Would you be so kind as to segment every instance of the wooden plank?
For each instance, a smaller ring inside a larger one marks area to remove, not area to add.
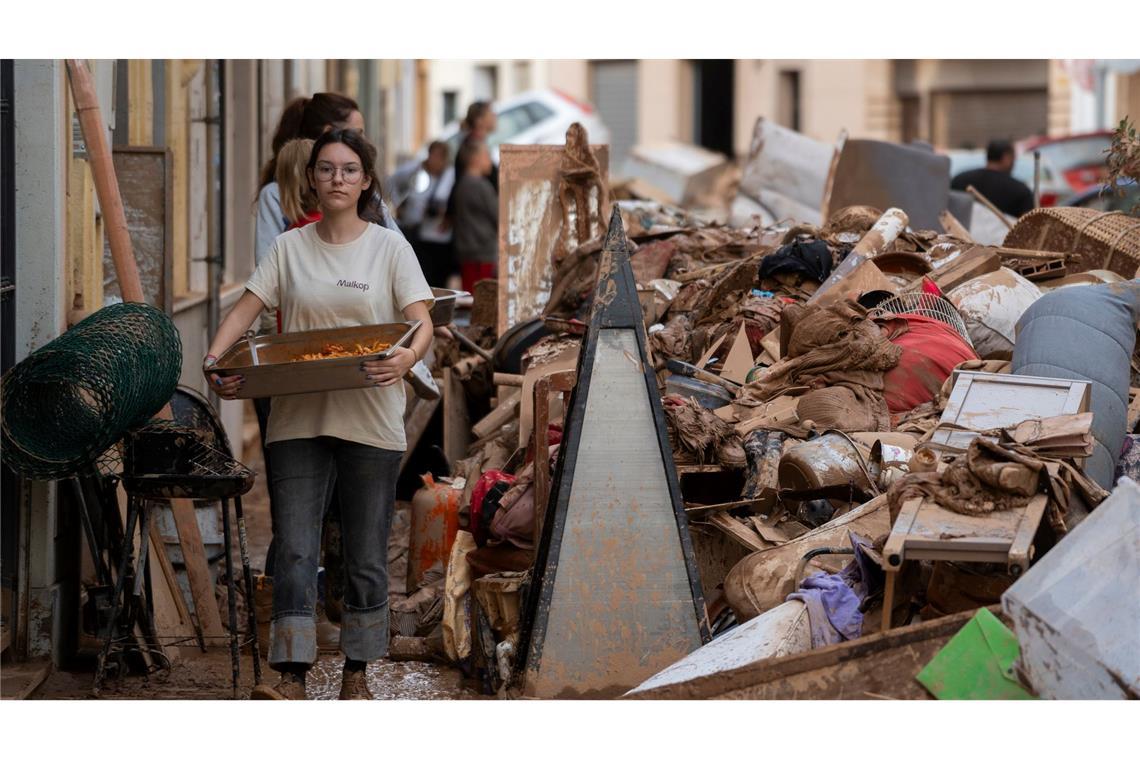
[[[188,254],[188,204],[187,200],[188,184],[187,166],[188,142],[187,93],[183,62],[177,59],[166,61],[166,144],[172,151],[172,199],[173,203],[172,230],[173,287],[175,298],[189,293],[188,280],[189,269]]]
[[[442,380],[442,397],[444,410],[443,427],[443,447],[445,456],[453,470],[456,463],[467,456],[467,451],[471,438],[471,429],[467,411],[464,388],[458,375],[450,368],[444,368]]]
[[[506,399],[492,410],[489,414],[472,426],[472,432],[479,438],[485,437],[517,416],[521,398],[521,393]]]
[[[977,246],[961,253],[956,259],[943,267],[932,272],[929,276],[944,293],[967,281],[981,275],[996,271],[1001,267],[1001,259],[995,249],[981,246]],[[917,279],[906,290],[917,290],[921,288],[922,277]]]
[[[496,386],[514,387],[521,388],[523,384],[524,379],[523,375],[495,372],[493,375],[493,381]]]
[[[152,602],[154,609],[154,621],[156,632],[161,639],[168,637],[193,637],[197,633],[194,622],[187,605],[171,563],[166,553],[164,539],[160,531],[156,520],[152,520],[149,527],[150,538],[149,547],[149,570],[151,574]],[[178,656],[178,647],[166,647],[167,658],[174,659]]]
[[[758,699],[858,699],[872,696],[905,699],[930,699],[929,694],[913,679],[939,649],[976,614],[977,610],[969,610],[933,620],[866,636],[855,640],[783,657],[767,659],[729,670],[641,692],[630,698],[645,699],[705,699],[728,698]],[[1000,608],[996,605],[988,609],[1000,616]]]
[[[498,304],[497,333],[502,336],[511,326],[541,315],[549,298],[553,282],[555,250],[558,246],[563,216],[559,190],[560,168],[565,148],[560,145],[502,145],[500,149],[499,187]],[[609,148],[604,145],[591,147],[601,169],[603,186],[608,182]],[[602,209],[591,229],[603,230],[606,210]]]
[[[148,59],[133,59],[128,61],[129,118],[128,125],[128,140],[130,145],[151,145],[153,141],[153,102],[152,61]]]
[[[949,210],[944,210],[939,214],[939,219],[943,229],[946,233],[966,242],[975,242],[969,232]]]
[[[714,512],[707,517],[708,522],[724,532],[743,546],[753,551],[757,551],[770,548],[769,544],[764,541],[752,530],[730,516],[721,512]]]
[[[197,521],[193,502],[185,499],[172,499],[170,503],[178,534],[190,587],[194,610],[208,645],[229,646],[216,601],[214,585],[211,580],[204,544]]]

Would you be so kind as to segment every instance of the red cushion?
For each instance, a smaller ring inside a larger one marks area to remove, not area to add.
[[[978,358],[974,351],[952,327],[938,320],[917,315],[901,315],[886,325],[887,335],[899,332],[890,341],[903,349],[899,364],[884,375],[884,396],[891,413],[907,412],[920,405],[933,400],[954,368],[962,362]]]

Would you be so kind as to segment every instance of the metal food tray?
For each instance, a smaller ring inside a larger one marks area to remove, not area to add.
[[[460,290],[455,290],[433,287],[432,290],[435,300],[430,313],[433,326],[445,326],[451,323],[456,307],[456,301],[459,296],[469,296],[468,292]]]
[[[422,323],[415,321],[310,331],[243,338],[228,349],[219,359],[214,369],[224,375],[242,375],[245,381],[237,394],[237,398],[256,398],[370,387],[361,366],[362,361],[387,358],[395,348],[405,346]],[[320,352],[327,344],[336,343],[348,347],[377,340],[390,343],[392,347],[381,353],[366,355],[303,361],[293,360],[302,354]]]

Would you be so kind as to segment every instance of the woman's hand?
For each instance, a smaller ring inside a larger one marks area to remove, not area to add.
[[[216,363],[216,358],[211,355],[204,360],[202,369],[210,388],[221,397],[228,400],[234,400],[238,391],[244,383],[244,377],[240,375],[232,375],[226,376],[214,371],[213,367]]]
[[[367,373],[367,378],[370,384],[383,387],[392,385],[400,381],[414,365],[417,360],[415,352],[409,348],[397,347],[389,358],[381,360],[366,361],[361,364],[361,370]]]

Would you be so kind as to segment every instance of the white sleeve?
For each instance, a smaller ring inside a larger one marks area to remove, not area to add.
[[[426,301],[431,306],[434,302],[434,295],[423,274],[422,270],[411,246],[402,240],[396,254],[395,275],[393,279],[393,297],[398,309],[402,311],[408,306],[418,301]]]

